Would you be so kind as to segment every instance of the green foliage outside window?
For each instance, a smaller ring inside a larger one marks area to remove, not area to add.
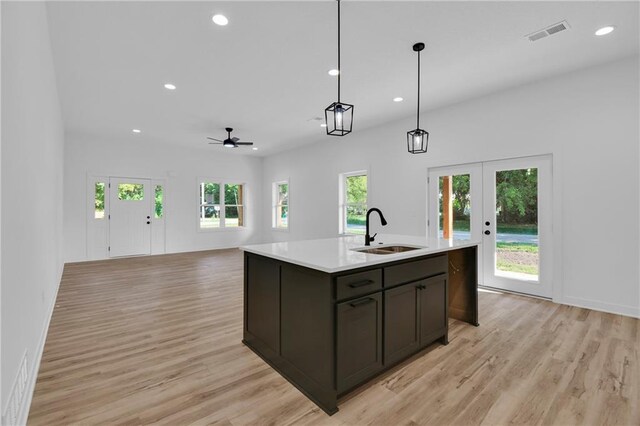
[[[104,218],[105,198],[105,182],[95,182],[95,201],[94,216],[96,219],[100,219]]]
[[[144,199],[144,185],[140,184],[120,183],[118,186],[118,200],[125,200],[138,201]]]
[[[155,190],[155,218],[158,219],[163,217],[163,187],[160,185],[156,185]]]
[[[367,200],[367,175],[360,175],[356,176],[350,176],[346,177],[346,205],[347,233],[364,234],[362,227],[366,222]]]

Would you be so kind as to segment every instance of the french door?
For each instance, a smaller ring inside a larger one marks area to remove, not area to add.
[[[109,180],[109,199],[110,203],[109,214],[109,257],[141,255],[147,255],[151,253],[151,181],[146,179],[116,178],[112,177]]]
[[[552,296],[551,279],[552,248],[551,243],[551,156],[537,156],[429,169],[429,237],[482,241],[482,246],[479,251],[479,278],[484,286],[549,298]]]

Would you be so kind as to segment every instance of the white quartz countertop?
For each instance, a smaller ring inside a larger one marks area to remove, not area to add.
[[[240,247],[241,250],[329,273],[334,273],[379,264],[417,257],[468,247],[479,245],[479,241],[463,240],[450,240],[398,235],[378,235],[370,248],[398,245],[420,247],[419,249],[398,253],[380,255],[364,253],[353,250],[366,248],[364,244],[364,236],[346,236],[334,238],[285,242],[251,245]]]

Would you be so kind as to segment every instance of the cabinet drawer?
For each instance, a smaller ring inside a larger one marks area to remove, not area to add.
[[[384,268],[384,287],[391,287],[396,285],[413,281],[443,273],[448,272],[447,254],[440,255],[420,260],[409,262],[394,266]]]
[[[382,270],[380,269],[373,270],[342,276],[336,278],[336,300],[341,300],[377,291],[382,288]]]

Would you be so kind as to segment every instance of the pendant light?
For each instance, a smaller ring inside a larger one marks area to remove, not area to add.
[[[343,136],[351,133],[352,129],[353,114],[354,106],[341,101],[340,93],[341,74],[342,74],[340,58],[340,0],[337,0],[338,4],[338,36],[337,38],[338,42],[337,85],[337,101],[328,106],[325,110],[325,122],[327,135],[338,136]]]
[[[425,47],[425,43],[417,43],[413,45],[413,51],[417,52],[418,56],[418,89],[417,112],[417,124],[416,129],[407,132],[407,137],[408,151],[413,154],[423,153],[427,153],[429,133],[426,131],[420,128],[420,57],[420,53]]]

